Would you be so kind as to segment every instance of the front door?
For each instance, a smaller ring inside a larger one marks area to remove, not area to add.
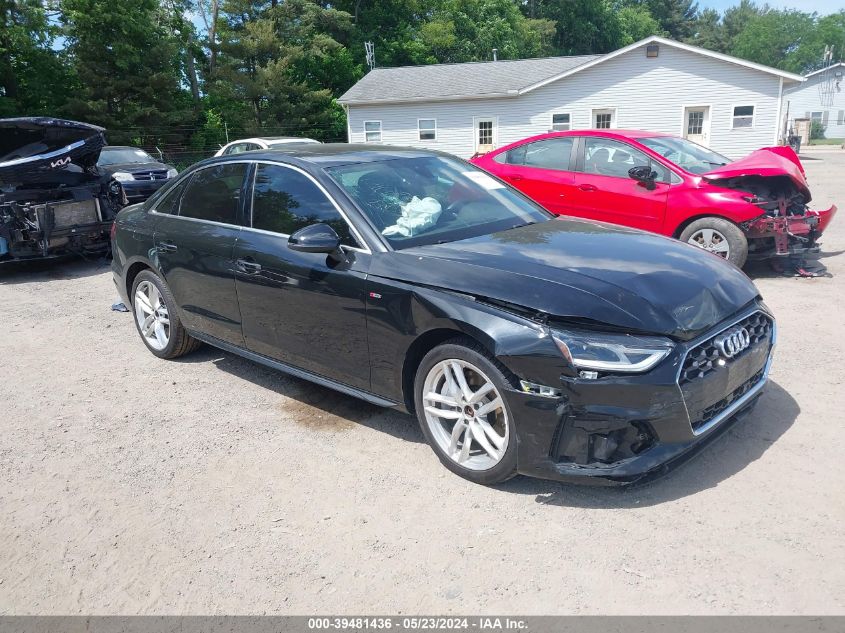
[[[358,388],[369,389],[370,381],[364,294],[370,258],[329,196],[305,173],[294,168],[277,164],[259,163],[256,167],[250,228],[243,229],[235,244],[236,286],[242,316],[245,346],[252,351]],[[288,248],[288,236],[299,229],[315,223],[329,224],[338,234],[349,259],[346,263],[337,264],[325,254],[299,252]]]
[[[583,155],[579,160],[579,170],[575,173],[574,200],[570,201],[577,209],[577,215],[603,221],[660,233],[663,224],[671,178],[669,170],[652,159],[643,152],[625,143],[602,137],[585,137],[582,146]],[[629,176],[629,170],[634,167],[648,165],[657,175],[653,188],[649,188]]]
[[[710,106],[686,106],[684,112],[684,138],[704,146],[709,146],[710,110]]]
[[[240,316],[235,288],[233,253],[236,239],[241,230],[243,186],[248,165],[244,163],[224,163],[199,170],[192,175],[181,195],[181,200],[171,213],[162,213],[155,226],[154,237],[157,263],[181,311],[181,317],[186,329],[197,331],[236,345],[243,344]]]
[[[570,205],[574,188],[573,153],[575,137],[565,136],[546,139],[513,147],[502,156],[504,164],[497,174],[552,213],[573,215],[575,210]]]
[[[485,154],[496,148],[497,125],[497,121],[495,117],[476,117],[474,120],[474,136],[475,140],[474,147],[475,153],[480,155]]]

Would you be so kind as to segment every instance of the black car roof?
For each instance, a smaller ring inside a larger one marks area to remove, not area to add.
[[[341,165],[389,160],[401,158],[417,158],[436,155],[454,157],[443,152],[404,147],[397,147],[367,144],[331,143],[333,144],[294,144],[277,148],[256,150],[214,158],[214,162],[229,159],[235,160],[247,158],[255,160],[264,160],[311,164],[323,168]]]

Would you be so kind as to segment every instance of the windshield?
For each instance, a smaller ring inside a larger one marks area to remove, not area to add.
[[[137,148],[117,148],[111,149],[105,148],[102,151],[97,165],[108,165],[136,163],[140,164],[158,162],[144,151]]]
[[[403,249],[423,245],[450,242],[549,220],[551,215],[476,167],[454,159],[432,156],[420,158],[397,159],[332,167],[326,170],[355,201],[394,249]]]
[[[715,168],[730,163],[730,159],[688,140],[676,137],[666,136],[664,137],[650,137],[636,139],[643,145],[653,150],[687,171],[697,174],[702,174]]]

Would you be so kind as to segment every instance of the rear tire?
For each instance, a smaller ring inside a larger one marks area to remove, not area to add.
[[[500,483],[517,474],[517,441],[514,421],[504,396],[506,389],[512,388],[514,379],[508,370],[489,355],[484,348],[470,339],[458,338],[449,341],[431,350],[422,360],[417,370],[414,386],[414,402],[418,421],[427,441],[444,466],[456,474],[472,482],[485,485]]]
[[[196,350],[202,343],[191,337],[181,323],[176,303],[167,285],[160,277],[150,270],[144,270],[139,273],[133,282],[131,296],[132,310],[136,327],[141,338],[148,349],[159,358],[172,359],[182,356]]]
[[[708,251],[724,258],[740,268],[745,264],[748,254],[748,242],[746,237],[739,227],[730,221],[719,217],[710,216],[696,220],[688,225],[680,234],[679,239]]]

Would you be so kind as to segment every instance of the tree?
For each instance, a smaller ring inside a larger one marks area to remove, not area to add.
[[[99,124],[112,130],[111,139],[128,141],[142,139],[150,145],[165,141],[175,126],[183,124],[193,116],[190,110],[190,98],[181,87],[181,59],[179,42],[167,28],[168,14],[156,0],[61,0],[61,17],[67,39],[69,59],[75,82],[63,109],[68,116]]]
[[[808,64],[807,45],[812,39],[812,34],[815,28],[815,15],[795,10],[768,10],[760,14],[750,17],[744,29],[737,35],[729,52],[736,56],[763,64],[794,72],[802,72]]]
[[[542,19],[551,20],[556,26],[554,45],[555,53],[561,55],[572,55],[609,52],[619,47],[624,39],[624,35],[617,12],[618,6],[607,0],[579,0],[575,2],[562,2],[558,0],[534,0],[528,7],[530,14]],[[629,19],[635,22],[637,18],[645,14],[640,12],[639,16],[630,15]]]
[[[725,52],[726,48],[724,38],[724,29],[719,12],[713,9],[705,9],[699,13],[695,25],[693,35],[686,41],[700,47],[719,52]]]
[[[66,90],[68,76],[63,63],[63,56],[52,49],[56,28],[50,24],[43,3],[39,0],[0,0],[0,116],[44,114],[52,112],[61,102]]]
[[[620,6],[616,12],[616,16],[618,20],[621,36],[619,42],[619,46],[625,46],[650,36],[653,35],[664,35],[665,33],[661,28],[659,23],[651,14],[646,6],[634,4]]]
[[[541,18],[527,19],[513,0],[442,0],[431,13],[431,17],[419,28],[419,38],[429,56],[439,62],[486,61],[492,59],[492,50],[497,48],[499,59],[514,59],[544,56],[550,54],[555,27],[551,20]]]
[[[660,26],[671,38],[681,41],[686,40],[693,36],[698,10],[697,3],[692,0],[643,0],[643,3]]]
[[[343,119],[338,117],[339,108],[332,97],[354,83],[359,71],[347,49],[340,41],[347,38],[352,28],[351,15],[333,8],[324,8],[311,0],[287,0],[283,3],[242,0],[225,0],[220,6],[220,49],[216,68],[207,85],[211,104],[237,129],[253,132],[264,130],[314,136],[321,139],[334,139],[343,135]]]

